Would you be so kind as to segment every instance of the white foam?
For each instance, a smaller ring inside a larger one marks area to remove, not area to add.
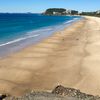
[[[65,24],[73,22],[75,20],[71,20],[64,23],[67,23]]]
[[[64,23],[67,24],[73,22],[79,19],[80,18],[75,18],[66,22]]]
[[[39,36],[41,34],[35,34],[37,35],[29,36],[25,37],[14,40],[8,42],[3,44],[0,44],[0,47],[3,46],[7,45],[21,41],[27,39]]]
[[[78,18],[74,18],[74,20],[80,19]]]
[[[34,34],[38,33],[46,31],[49,31],[53,29],[50,27],[46,27],[48,28],[43,28],[36,30],[28,32],[27,33],[26,35],[30,35],[34,33],[36,33]]]

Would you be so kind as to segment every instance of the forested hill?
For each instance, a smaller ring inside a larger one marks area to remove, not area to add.
[[[49,8],[51,9],[47,9],[44,14],[49,15],[66,15],[66,9],[62,8]]]

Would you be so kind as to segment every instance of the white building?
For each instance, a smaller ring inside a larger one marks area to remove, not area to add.
[[[66,14],[71,14],[71,10],[66,10]]]
[[[98,14],[100,14],[100,10],[99,10],[95,12]]]

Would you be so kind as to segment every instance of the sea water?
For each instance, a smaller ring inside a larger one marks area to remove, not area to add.
[[[2,14],[4,13],[0,14],[0,55],[6,55],[4,54],[9,53],[15,51],[16,51],[28,45],[30,45],[39,41],[51,35],[55,32],[62,29],[73,22],[74,22],[80,19],[82,17],[76,16],[47,16],[39,14],[8,14],[10,13]]]

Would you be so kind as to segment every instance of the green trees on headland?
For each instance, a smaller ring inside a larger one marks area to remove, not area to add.
[[[66,9],[60,8],[49,8],[51,9],[47,9],[44,14],[47,15],[66,15]]]
[[[67,10],[63,8],[50,8],[48,9],[42,14],[47,15],[77,15],[78,13],[78,11],[72,10]]]

